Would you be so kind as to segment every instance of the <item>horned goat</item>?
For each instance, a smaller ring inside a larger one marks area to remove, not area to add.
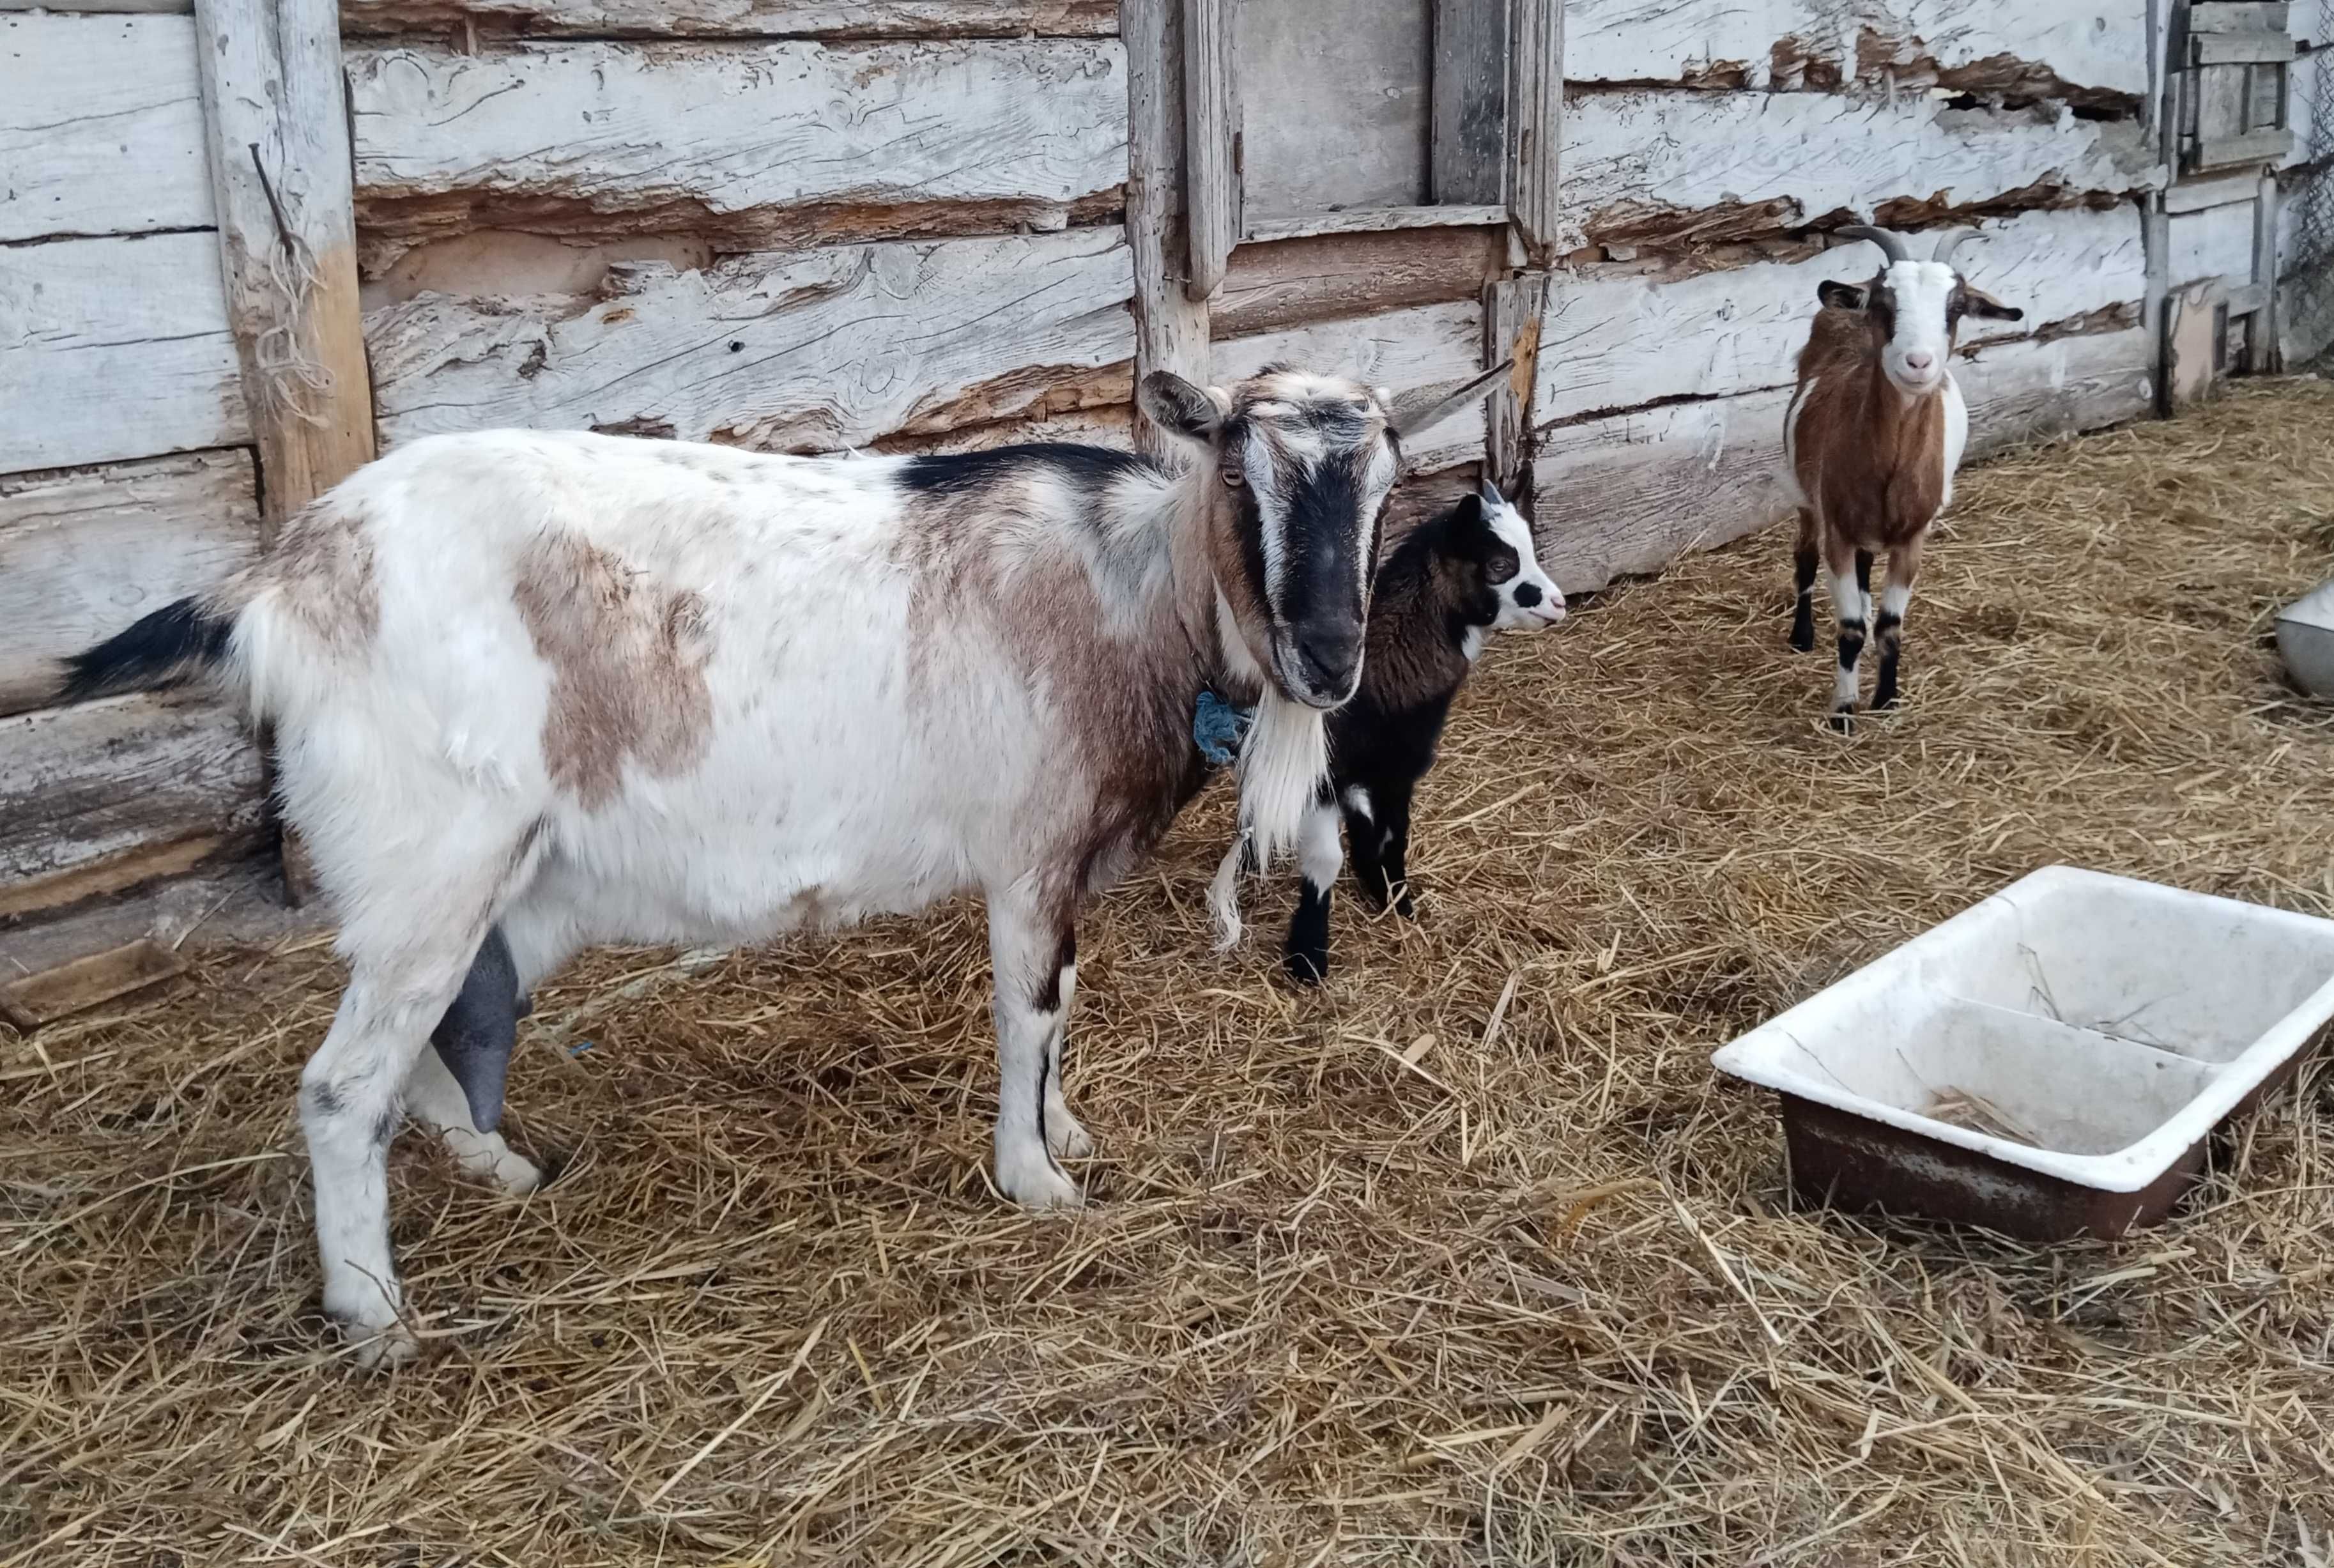
[[[1828,280],[1818,286],[1819,311],[1799,360],[1797,387],[1785,416],[1783,479],[1799,513],[1791,646],[1802,653],[1813,649],[1812,588],[1819,559],[1825,568],[1837,622],[1837,671],[1830,722],[1842,732],[1850,728],[1859,692],[1857,667],[1868,624],[1882,655],[1873,706],[1886,710],[1898,701],[1903,623],[1930,527],[1950,501],[1969,426],[1966,406],[1950,369],[1957,327],[1964,316],[2016,321],[2024,315],[1972,286],[1951,266],[1952,256],[1975,231],[1951,232],[1938,243],[1930,261],[1914,260],[1898,235],[1860,224],[1841,228],[1841,237],[1872,240],[1886,256],[1882,271],[1861,286]],[[1888,570],[1876,620],[1872,615],[1871,570],[1875,556],[1886,551]]]
[[[602,435],[510,431],[419,439],[363,469],[290,520],[272,554],[207,598],[178,602],[70,661],[69,694],[82,698],[208,672],[274,728],[282,819],[303,837],[337,915],[351,980],[300,1089],[328,1312],[346,1322],[368,1363],[414,1353],[389,1243],[384,1155],[403,1110],[440,1133],[468,1168],[518,1191],[539,1176],[499,1136],[500,1067],[521,995],[584,946],[613,942],[734,944],[926,906],[968,887],[986,894],[1001,1084],[993,1148],[998,1188],[1033,1208],[1075,1205],[1081,1191],[1057,1162],[1092,1147],[1063,1099],[1062,1060],[1080,907],[1152,847],[1199,781],[1192,711],[1203,687],[1259,707],[1239,759],[1242,821],[1267,853],[1294,845],[1326,765],[1323,718],[1359,681],[1374,532],[1407,437],[1488,393],[1505,366],[1455,389],[1403,394],[1278,367],[1225,389],[1153,373],[1139,389],[1146,412],[1199,452],[1180,473],[1121,450],[1046,444],[946,457],[808,459]],[[470,1049],[424,1049],[451,1012]]]

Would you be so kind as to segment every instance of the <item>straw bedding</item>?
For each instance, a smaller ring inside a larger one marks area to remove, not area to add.
[[[1922,1225],[1794,1211],[1771,1104],[1709,1071],[1712,1046],[2037,864],[2064,860],[2327,914],[2334,904],[2334,718],[2280,684],[2270,618],[2334,557],[2334,384],[2255,385],[2190,417],[2019,454],[1968,475],[1912,608],[1906,710],[1844,740],[1822,731],[1830,663],[1786,652],[1787,529],[1605,594],[1556,634],[1493,644],[1419,807],[1420,922],[1368,922],[1341,898],[1336,976],[1321,994],[1292,994],[1274,973],[1288,885],[1249,891],[1258,935],[1229,957],[1210,953],[1201,894],[1230,817],[1220,788],[1085,934],[1069,1087],[1103,1147],[1082,1218],[1040,1222],[1000,1206],[983,1176],[994,1082],[977,909],[751,955],[602,953],[544,990],[513,1075],[519,1140],[568,1158],[560,1180],[522,1207],[464,1185],[414,1137],[392,1159],[397,1240],[432,1358],[392,1378],[360,1378],[322,1329],[291,1087],[336,997],[324,938],[201,955],[193,989],[0,1045],[0,1563],[962,1563],[2170,1564],[2325,1565],[2334,1534],[2334,1072],[2319,1066],[2244,1127],[2175,1223],[2122,1244],[2036,1249]]]

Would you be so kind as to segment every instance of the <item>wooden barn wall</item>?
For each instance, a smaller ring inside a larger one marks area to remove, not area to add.
[[[511,424],[664,435],[791,451],[982,444],[1023,433],[1124,430],[1133,386],[1132,263],[1121,220],[1127,169],[1128,77],[1113,5],[1081,0],[910,0],[855,7],[774,0],[343,0],[360,244],[380,434],[386,446],[434,431]]]
[[[259,754],[222,706],[200,700],[138,698],[55,707],[55,659],[181,595],[207,589],[257,555],[261,528],[251,440],[222,274],[191,15],[0,14],[0,924],[255,847],[263,820]]]
[[[2165,179],[2147,125],[2146,0],[2095,0],[2078,7],[1972,5],[1941,0],[1699,0],[1656,7],[1635,0],[1567,0],[1559,258],[1547,295],[1530,413],[1546,559],[1567,589],[1586,589],[1760,528],[1787,510],[1771,478],[1795,357],[1823,278],[1869,276],[1879,258],[1868,244],[1828,254],[1823,231],[1855,219],[1915,232],[1918,247],[1952,227],[1976,225],[1992,237],[1959,258],[1972,281],[2026,310],[2024,323],[1966,334],[1957,373],[1972,405],[1972,450],[2136,417],[2151,407],[2151,335],[2141,327],[2148,270],[2140,201]]]

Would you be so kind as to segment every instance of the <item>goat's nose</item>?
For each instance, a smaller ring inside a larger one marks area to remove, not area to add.
[[[1299,654],[1310,673],[1316,677],[1322,689],[1341,689],[1353,679],[1362,652],[1363,632],[1360,625],[1340,620],[1316,624],[1301,628],[1297,638]]]
[[[1917,372],[1925,372],[1932,368],[1935,362],[1933,354],[1926,352],[1914,352],[1905,354],[1905,363],[1908,369]]]

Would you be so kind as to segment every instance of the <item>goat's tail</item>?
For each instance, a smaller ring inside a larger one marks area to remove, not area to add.
[[[158,689],[214,673],[228,658],[236,617],[231,609],[212,600],[189,597],[150,613],[115,635],[63,661],[65,671],[58,696],[66,703],[132,692]]]

